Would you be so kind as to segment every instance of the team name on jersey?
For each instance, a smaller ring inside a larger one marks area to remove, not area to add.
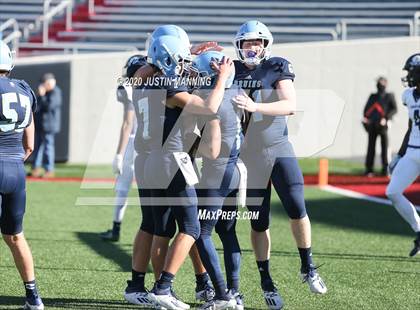
[[[234,83],[235,84],[244,89],[256,89],[261,88],[262,84],[261,80],[249,79],[243,79],[239,80],[235,80]]]

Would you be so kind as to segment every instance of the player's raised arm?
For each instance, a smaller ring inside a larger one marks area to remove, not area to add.
[[[222,51],[223,49],[223,47],[219,46],[217,42],[213,41],[208,41],[210,42],[205,42],[194,45],[191,46],[190,50],[192,55],[199,55],[207,51]]]
[[[220,64],[216,66],[215,70],[219,73],[218,74],[214,88],[210,93],[206,100],[204,100],[198,96],[189,94],[188,92],[182,92],[175,95],[168,99],[167,103],[170,105],[179,107],[185,109],[185,111],[194,114],[215,114],[217,111],[223,99],[226,82],[229,78],[232,73],[233,67],[233,62],[228,58],[223,58]]]

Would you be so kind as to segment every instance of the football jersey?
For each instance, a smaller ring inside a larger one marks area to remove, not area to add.
[[[180,92],[188,92],[188,89],[186,85],[176,85],[176,83],[168,83],[163,86],[148,86],[145,90],[148,102],[148,110],[149,114],[148,120],[149,143],[151,150],[161,149],[165,152],[183,152],[182,122],[180,118],[183,110],[178,107],[168,107],[165,101]]]
[[[248,95],[257,103],[263,104],[278,101],[279,99],[275,88],[278,81],[289,79],[294,80],[295,76],[292,66],[287,60],[279,57],[273,57],[264,61],[254,69],[250,69],[241,62],[236,60],[234,61],[235,67],[235,84],[247,91]],[[277,144],[287,140],[288,131],[287,128],[287,116],[276,116],[264,115],[257,112],[250,115],[248,122],[245,126],[247,132],[246,137],[247,145],[257,148],[265,147]]]
[[[135,110],[134,109],[133,100],[133,89],[131,85],[127,84],[123,84],[123,85],[118,86],[116,96],[119,103],[123,104],[124,110],[124,112],[131,111]],[[137,124],[135,121],[134,124],[131,134],[131,138],[132,137],[136,134]]]
[[[133,107],[135,111],[136,117],[136,124],[137,130],[135,136],[135,140],[134,145],[137,153],[143,152],[147,152],[150,150],[149,141],[150,143],[149,124],[149,102],[147,94],[147,90],[143,87],[137,87],[133,89]]]
[[[231,89],[226,89],[224,95],[223,99],[215,116],[201,116],[199,122],[215,117],[219,119],[220,123],[221,137],[221,149],[218,158],[238,158],[241,144],[243,138],[241,124],[242,111],[238,109],[236,105],[232,100],[232,98],[239,94],[242,90],[236,85],[232,85]],[[206,161],[210,161],[209,158],[203,157],[203,165]],[[205,124],[199,126],[202,128]]]
[[[36,96],[28,84],[22,80],[11,79],[7,77],[0,77],[0,159],[6,159],[23,160],[25,154],[22,143],[24,127],[25,128],[29,126],[32,120],[32,112],[34,112],[36,108]]]
[[[408,147],[420,148],[420,94],[415,94],[415,88],[408,88],[403,92],[402,97],[402,101],[405,106],[407,106],[409,118],[412,122],[412,126],[410,134],[408,143]]]

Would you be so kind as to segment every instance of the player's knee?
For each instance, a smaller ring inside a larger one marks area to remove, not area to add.
[[[307,216],[306,209],[305,207],[301,208],[295,208],[287,211],[289,218],[293,220],[298,220],[303,218]]]
[[[284,206],[288,215],[290,219],[300,219],[304,218],[307,214],[306,209],[304,198],[303,188],[304,187],[299,184],[294,185],[289,192],[289,193],[288,197],[285,197],[284,202]]]
[[[251,220],[251,226],[254,231],[259,232],[263,232],[269,229],[269,219],[267,218],[268,219]]]
[[[200,236],[200,225],[198,221],[196,223],[192,223],[189,225],[185,225],[179,229],[179,232],[190,236],[195,240],[197,240]]]
[[[24,236],[22,232],[18,232],[20,233],[13,233],[11,234],[3,233],[3,238],[5,242],[9,247],[13,247],[20,243],[23,239],[24,241]]]
[[[211,236],[214,226],[213,224],[208,222],[209,221],[203,221],[201,222],[200,223],[200,235],[203,236]]]
[[[392,186],[388,186],[386,190],[386,196],[392,201],[394,201],[398,199],[402,194],[402,192],[394,187]]]

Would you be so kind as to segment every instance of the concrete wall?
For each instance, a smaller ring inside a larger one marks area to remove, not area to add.
[[[360,123],[364,105],[369,94],[375,90],[375,78],[382,74],[389,78],[389,90],[394,92],[397,98],[399,111],[395,118],[390,131],[392,151],[397,151],[407,127],[407,112],[401,104],[400,95],[403,89],[400,79],[403,75],[402,66],[408,56],[420,50],[420,37],[412,38],[382,39],[275,45],[271,55],[285,57],[293,63],[296,76],[295,84],[298,91],[298,107],[301,111],[295,119],[290,119],[292,130],[292,140],[299,156],[318,155],[339,158],[360,158],[364,156],[367,143],[367,137]],[[70,56],[66,55],[20,59],[16,63],[51,62],[67,59],[71,60],[70,131],[69,161],[75,163],[110,163],[115,152],[122,116],[122,107],[115,102],[115,90],[122,66],[131,54],[123,53],[108,53]],[[228,55],[235,57],[234,49],[226,49]],[[341,116],[342,105],[344,110]]]
[[[370,93],[375,91],[376,79],[379,75],[385,75],[389,81],[388,90],[394,92],[398,105],[398,113],[395,117],[389,131],[390,135],[391,150],[395,153],[399,149],[402,139],[407,129],[408,117],[407,110],[401,103],[401,94],[403,89],[401,78],[406,72],[401,70],[407,58],[412,54],[420,51],[420,37],[415,38],[378,39],[299,44],[281,45],[275,47],[272,54],[284,56],[292,62],[297,76],[295,83],[297,90],[317,88],[331,90],[345,101],[344,113],[333,145],[319,154],[330,157],[347,158],[357,158],[365,155],[367,143],[367,136],[361,125],[361,120],[364,106]]]

